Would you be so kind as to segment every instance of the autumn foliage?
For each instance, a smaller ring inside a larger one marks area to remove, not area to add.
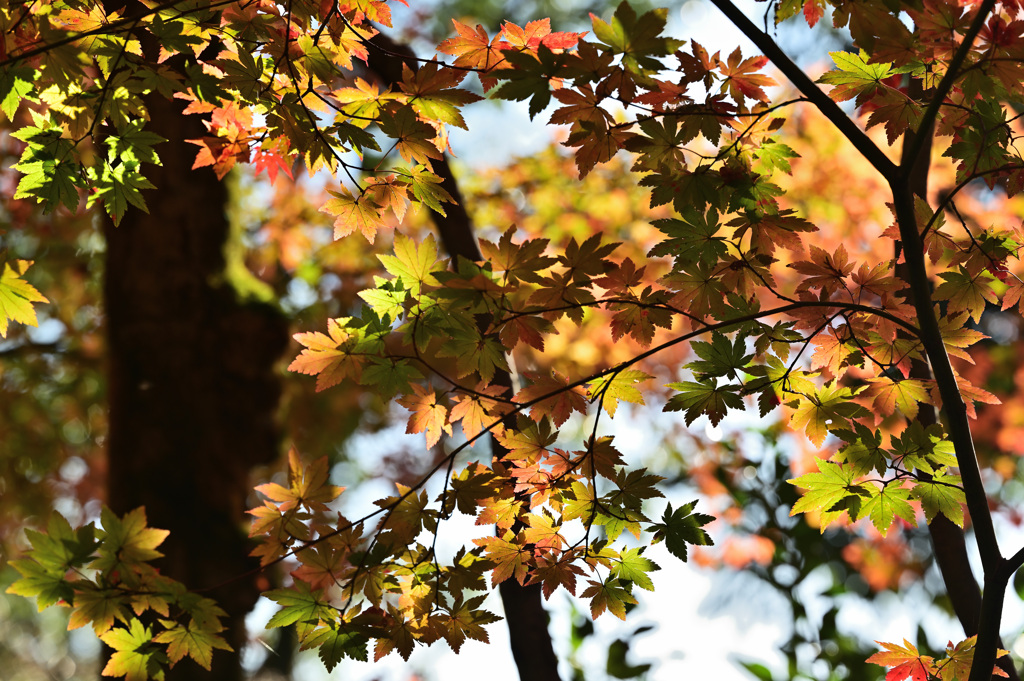
[[[628,465],[605,425],[624,405],[658,404],[689,426],[704,416],[715,427],[743,409],[782,420],[817,452],[788,481],[801,492],[790,513],[807,514],[820,530],[862,522],[877,539],[919,524],[971,530],[985,567],[978,619],[965,618],[965,638],[936,660],[909,644],[886,643],[868,661],[890,668],[887,679],[988,679],[1002,652],[998,636],[1003,594],[1024,553],[1001,554],[970,421],[999,400],[971,370],[986,314],[1024,311],[1019,220],[982,220],[986,206],[1011,201],[1024,187],[1017,111],[1024,97],[1024,25],[1016,2],[775,2],[774,21],[831,22],[849,34],[853,49],[832,52],[829,68],[814,82],[728,0],[712,1],[764,54],[720,53],[664,35],[666,10],[638,13],[625,2],[585,32],[560,32],[542,19],[494,33],[459,22],[428,60],[391,52],[374,37],[391,25],[391,5],[379,2],[133,2],[114,12],[97,2],[73,1],[1,8],[0,107],[21,146],[15,199],[35,200],[50,212],[100,207],[116,225],[131,210],[146,210],[147,167],[160,163],[161,137],[147,131],[145,98],[155,93],[182,101],[186,115],[200,116],[208,133],[195,140],[195,168],[211,166],[219,178],[246,164],[272,184],[301,170],[327,179],[321,211],[337,238],[378,244],[381,269],[348,314],[294,335],[301,349],[288,366],[321,391],[360,387],[407,411],[407,428],[437,455],[428,473],[357,517],[342,517],[323,453],[291,451],[286,480],[261,484],[250,531],[261,566],[288,565],[290,581],[264,594],[280,606],[268,627],[295,626],[302,649],[317,649],[328,670],[345,658],[374,659],[444,640],[456,653],[467,639],[484,641],[496,615],[482,608],[484,591],[508,580],[584,598],[594,618],[609,612],[622,619],[639,592],[657,588],[644,545],[661,542],[681,561],[712,542],[696,503],[663,502],[657,472]],[[151,567],[163,538],[140,510],[75,529],[54,513],[45,533],[32,531],[11,592],[71,608],[71,627],[90,625],[114,651],[103,674],[154,679],[186,656],[209,669],[224,642],[218,606]],[[450,126],[466,128],[464,109],[485,98],[527,102],[528,112],[562,128],[570,159],[551,157],[567,194],[613,169],[650,193],[644,216],[617,225],[560,223],[563,211],[542,226],[481,190],[474,199],[498,229],[478,240],[480,259],[451,256],[449,245],[423,228],[423,214],[446,215],[456,200],[442,176]],[[810,179],[807,136],[826,134],[846,145],[845,173],[871,176],[873,204],[847,198],[859,189]],[[44,298],[31,284],[30,263],[10,257],[0,279],[0,336],[11,323],[32,324]],[[457,513],[475,518],[480,534],[448,561],[433,551],[439,526]],[[403,61],[400,80],[384,82],[365,69],[376,50]],[[281,266],[293,267],[306,243],[278,223]],[[601,352],[571,351],[586,336]],[[565,427],[587,416],[582,437]]]

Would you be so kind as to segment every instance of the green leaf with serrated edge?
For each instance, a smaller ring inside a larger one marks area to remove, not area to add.
[[[411,383],[422,378],[421,372],[408,360],[393,360],[385,358],[371,357],[370,362],[363,370],[360,380],[360,384],[371,388],[384,400],[389,400],[399,393],[409,392],[411,388]]]
[[[995,303],[999,300],[992,287],[994,279],[985,271],[972,275],[961,265],[957,271],[942,272],[938,275],[943,281],[934,291],[933,298],[937,300],[948,300],[950,313],[967,310],[971,317],[976,323],[980,321],[987,302]]]
[[[763,172],[769,175],[775,170],[780,170],[788,174],[792,171],[789,159],[794,158],[798,158],[799,154],[786,144],[780,142],[770,141],[766,141],[754,152],[761,165]]]
[[[433,272],[446,269],[446,261],[439,260],[437,243],[433,235],[429,235],[418,244],[415,240],[396,232],[394,244],[394,255],[379,255],[378,258],[389,273],[401,279],[406,289],[414,296],[418,296],[424,284],[432,286],[438,284],[432,275]]]
[[[678,558],[686,563],[688,556],[687,545],[708,546],[715,544],[703,527],[714,520],[714,516],[698,513],[692,513],[698,501],[695,500],[673,511],[672,505],[668,504],[660,523],[652,523],[649,529],[654,532],[652,543],[656,543],[664,540],[669,551]]]
[[[793,506],[790,516],[811,511],[818,511],[821,515],[821,530],[823,533],[829,523],[838,518],[852,506],[854,511],[859,510],[859,499],[865,495],[865,490],[854,483],[853,467],[822,460],[816,460],[819,472],[806,474],[798,478],[786,481],[806,491]],[[847,505],[841,504],[848,499]]]
[[[632,7],[624,1],[617,8],[609,24],[592,14],[591,18],[594,34],[597,39],[612,49],[614,53],[622,55],[623,66],[629,70],[639,74],[652,70],[659,70],[664,67],[657,57],[669,56],[683,45],[683,41],[665,38],[660,35],[667,23],[667,9],[659,9],[648,11],[638,17]]]
[[[916,520],[914,508],[908,501],[910,497],[910,490],[890,483],[880,488],[871,485],[861,488],[869,491],[870,497],[860,500],[860,510],[855,519],[869,517],[877,530],[884,537],[887,533],[895,518],[899,517],[911,525],[916,527]]]
[[[187,655],[205,669],[210,671],[212,663],[214,649],[232,650],[229,644],[218,634],[199,627],[194,621],[188,626],[168,620],[161,620],[161,623],[170,628],[159,633],[153,638],[154,642],[167,644],[167,654],[172,666]]]
[[[363,662],[368,660],[368,644],[369,638],[366,634],[341,626],[337,627],[336,626],[318,627],[305,637],[302,642],[302,650],[318,648],[318,655],[329,673],[346,657]]]
[[[941,514],[962,529],[964,525],[964,507],[966,500],[960,476],[952,475],[939,475],[933,477],[931,481],[918,481],[911,491],[912,495],[921,501],[926,516],[926,520],[930,523],[936,515]]]
[[[269,621],[265,627],[270,628],[285,626],[296,623],[316,622],[322,620],[330,622],[334,621],[337,611],[325,598],[320,590],[312,591],[308,583],[301,581],[295,581],[293,589],[279,589],[267,592],[262,595],[279,604],[281,608]]]
[[[725,377],[738,378],[737,371],[746,367],[754,355],[746,353],[745,337],[738,334],[734,341],[730,341],[727,336],[717,332],[712,335],[712,343],[696,341],[691,344],[692,349],[701,359],[687,364],[685,368],[707,377]]]
[[[851,419],[867,414],[865,409],[852,401],[852,397],[863,388],[853,390],[834,383],[815,390],[809,394],[802,394],[791,420],[791,427],[796,430],[803,428],[809,440],[817,446],[821,446],[830,429],[843,429]]]
[[[150,678],[160,680],[164,678],[164,666],[167,662],[167,657],[159,646],[154,645],[151,630],[143,625],[141,621],[133,618],[128,629],[120,627],[112,629],[101,635],[100,639],[114,650],[102,672],[104,676],[124,677],[126,681],[146,681]]]
[[[879,430],[873,430],[858,422],[853,422],[854,431],[844,430],[833,430],[834,434],[848,443],[841,447],[834,460],[841,463],[847,463],[853,467],[853,476],[865,475],[874,470],[880,475],[884,474],[890,461],[887,450],[882,447],[882,436]]]
[[[619,400],[641,405],[645,404],[642,393],[636,388],[636,384],[652,379],[654,377],[639,370],[624,370],[595,379],[587,384],[588,388],[588,394],[592,400],[600,397],[600,403],[610,416],[614,417]]]
[[[673,218],[656,220],[651,223],[668,238],[654,246],[648,253],[648,257],[672,256],[674,270],[699,261],[706,265],[713,265],[729,252],[726,237],[717,235],[720,225],[718,213],[713,207],[704,214],[688,207],[681,213],[681,219]]]
[[[830,55],[838,68],[822,75],[817,82],[834,86],[829,95],[836,103],[855,98],[858,106],[870,100],[878,92],[886,87],[880,81],[901,70],[893,71],[891,63],[868,63],[869,55],[862,50],[859,54],[844,52],[831,52]]]
[[[612,562],[611,574],[621,580],[630,582],[643,589],[654,592],[654,584],[647,573],[660,570],[658,565],[642,555],[646,547],[639,548],[627,549],[619,554],[617,561]]]
[[[685,411],[685,421],[688,426],[699,416],[706,414],[713,426],[717,426],[730,408],[743,409],[743,399],[738,393],[740,386],[730,385],[716,386],[711,381],[707,383],[687,382],[665,384],[666,386],[680,392],[667,401],[663,411]]]
[[[905,471],[912,472],[916,470],[929,474],[937,473],[944,467],[957,465],[954,447],[944,436],[941,426],[935,423],[926,428],[919,422],[914,420],[900,435],[894,435],[891,441],[892,457]]]
[[[582,518],[586,524],[589,521],[595,510],[595,505],[596,497],[592,488],[586,483],[579,481],[573,481],[570,487],[571,499],[566,501],[562,511],[564,520],[567,521],[578,518]]]
[[[14,65],[0,70],[0,109],[9,121],[13,121],[20,104],[23,100],[33,102],[38,100],[29,96],[33,89],[33,82],[40,72],[36,69]]]

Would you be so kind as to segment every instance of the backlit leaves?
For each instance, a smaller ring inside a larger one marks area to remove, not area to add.
[[[49,302],[46,297],[41,294],[30,284],[22,278],[33,262],[25,260],[4,261],[3,271],[0,275],[0,337],[6,337],[9,324],[12,321],[37,327],[37,317],[32,303]]]

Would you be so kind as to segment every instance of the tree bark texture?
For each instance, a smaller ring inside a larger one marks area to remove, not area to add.
[[[287,345],[287,323],[271,306],[240,304],[229,286],[219,283],[228,224],[225,214],[227,190],[210,169],[191,170],[196,148],[182,140],[201,137],[205,131],[198,116],[183,116],[181,102],[151,97],[147,102],[151,119],[148,129],[172,141],[156,146],[163,163],[148,174],[157,189],[145,193],[150,214],[131,208],[118,227],[106,224],[107,253],[104,290],[110,357],[109,505],[118,515],[145,505],[150,526],[170,530],[157,566],[168,575],[215,599],[227,612],[225,637],[236,652],[215,654],[212,674],[187,660],[168,673],[168,679],[242,679],[239,654],[245,643],[244,619],[259,595],[254,579],[237,580],[222,588],[215,587],[255,568],[244,526],[250,468],[273,460],[279,454],[275,418],[280,389],[273,367]]]

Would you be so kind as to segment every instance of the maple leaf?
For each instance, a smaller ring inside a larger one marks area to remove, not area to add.
[[[15,322],[33,327],[40,326],[36,319],[36,311],[31,303],[49,303],[48,299],[22,278],[32,265],[32,260],[11,260],[3,263],[3,272],[0,276],[0,338],[7,338],[7,325],[11,322]]]
[[[167,655],[172,667],[186,655],[190,657],[206,670],[211,669],[214,648],[231,651],[231,647],[220,635],[197,626],[194,620],[188,626],[164,620],[160,622],[169,628],[153,637],[154,642],[168,644]]]
[[[322,591],[311,589],[310,585],[302,581],[298,581],[289,589],[279,589],[266,592],[262,595],[280,605],[281,609],[273,615],[266,625],[267,629],[285,626],[297,623],[315,623],[322,620],[329,622],[334,621],[337,611],[326,599]]]
[[[938,676],[941,681],[958,681],[969,678],[977,642],[977,636],[972,636],[954,645],[951,641],[946,644],[946,658],[940,660],[934,665],[938,671]],[[1010,675],[996,664],[992,671],[992,675],[1006,678]],[[1007,650],[998,649],[996,653],[997,659],[1009,654]]]
[[[840,102],[855,98],[858,107],[871,99],[888,88],[881,82],[894,73],[900,73],[900,70],[894,71],[891,63],[878,63],[873,60],[869,63],[870,56],[862,50],[857,54],[838,51],[829,53],[838,69],[826,73],[819,78],[818,82],[833,85],[829,95],[834,101]]]
[[[501,386],[488,386],[482,382],[476,386],[473,393],[457,396],[449,416],[450,423],[461,422],[463,433],[467,439],[471,439],[484,430],[496,416],[506,410],[506,406],[484,396],[501,397],[507,390]]]
[[[426,432],[426,444],[428,449],[434,446],[440,439],[442,432],[452,436],[452,428],[447,419],[448,415],[448,409],[437,401],[437,393],[432,387],[413,384],[413,393],[400,398],[396,401],[411,411],[406,430],[408,434]]]
[[[932,657],[920,655],[917,648],[904,639],[904,645],[875,641],[886,650],[876,653],[866,660],[869,663],[891,668],[886,675],[886,681],[904,681],[908,678],[912,681],[928,681],[937,671]]]
[[[452,22],[459,37],[446,39],[438,45],[438,51],[456,57],[453,66],[477,71],[485,92],[493,88],[497,80],[485,74],[504,61],[502,53],[501,34],[497,34],[489,43],[486,30],[479,24],[473,29],[453,18]]]
[[[332,197],[321,207],[319,211],[335,218],[334,227],[334,238],[339,239],[349,235],[358,229],[369,243],[373,244],[378,230],[386,225],[383,217],[382,206],[377,203],[372,193],[362,193],[358,196],[354,196],[345,188],[341,186],[340,191],[327,190],[328,194]]]
[[[545,599],[549,599],[551,594],[560,586],[566,589],[571,594],[575,595],[577,575],[583,575],[584,571],[580,567],[564,557],[560,559],[553,555],[541,554],[537,559],[537,565],[530,573],[530,579],[525,585],[540,584]]]
[[[614,417],[619,400],[641,405],[645,404],[643,396],[635,384],[652,379],[654,377],[639,370],[623,370],[593,380],[588,383],[588,392],[592,401],[599,398],[602,408],[608,412],[609,416]]]
[[[362,363],[360,359],[339,347],[348,342],[351,336],[344,326],[348,318],[328,319],[328,335],[318,332],[294,334],[293,338],[306,348],[289,365],[288,370],[304,374],[317,376],[316,392],[336,385],[347,377],[359,382],[362,372]]]
[[[987,272],[980,272],[973,275],[962,266],[956,271],[943,272],[938,275],[943,281],[936,289],[932,296],[937,300],[949,300],[950,312],[968,311],[969,315],[976,323],[980,322],[982,314],[986,306],[986,302],[996,303],[998,299],[991,287],[993,279]]]
[[[255,488],[259,492],[277,504],[279,511],[286,512],[300,506],[313,510],[322,511],[328,510],[328,504],[336,499],[342,492],[344,488],[327,484],[329,473],[328,457],[322,457],[307,465],[303,464],[297,451],[293,447],[289,453],[289,487],[286,488],[276,483],[266,483]]]
[[[855,510],[859,510],[859,500],[870,495],[865,486],[853,483],[854,475],[852,467],[818,459],[816,463],[819,472],[806,474],[798,478],[786,481],[800,488],[806,490],[790,511],[790,516],[811,511],[819,511],[822,517],[821,530],[823,534],[829,522],[839,517],[848,510],[843,501],[852,500]]]
[[[561,426],[574,411],[586,414],[586,400],[584,391],[580,386],[569,388],[567,380],[555,371],[545,374],[534,372],[524,372],[523,376],[531,382],[514,396],[513,401],[520,404],[532,404],[530,414],[532,419],[539,422],[546,416],[550,417],[557,427]]]
[[[144,626],[140,620],[132,618],[129,628],[116,627],[101,635],[100,639],[116,651],[110,657],[102,671],[102,675],[124,677],[126,681],[147,681],[151,678],[159,680],[164,678],[163,664],[168,660],[159,646],[153,645],[154,640],[150,628]]]
[[[746,98],[754,99],[760,102],[768,102],[769,98],[762,88],[777,85],[773,79],[757,72],[768,64],[768,58],[763,56],[751,57],[744,60],[738,46],[719,70],[725,78],[722,88],[728,88],[729,93],[737,103],[742,106]]]
[[[841,427],[850,419],[863,415],[867,411],[849,400],[856,393],[845,387],[835,383],[816,389],[811,395],[802,395],[790,424],[795,429],[803,428],[810,441],[820,447],[831,428]]]
[[[442,122],[466,129],[465,121],[459,111],[459,107],[482,99],[479,95],[456,87],[465,77],[467,70],[443,68],[437,61],[429,61],[413,72],[403,61],[403,80],[400,84],[401,89],[410,95],[409,104],[423,118]]]
[[[117,573],[117,578],[130,584],[135,581],[135,575],[142,567],[143,563],[163,556],[155,548],[160,545],[169,534],[167,530],[148,528],[144,507],[140,507],[119,518],[108,508],[104,507],[101,512],[101,522],[103,529],[99,551],[99,556],[90,566],[109,574]]]
[[[702,382],[689,382],[668,383],[665,386],[679,392],[669,399],[664,407],[664,411],[686,411],[685,419],[688,426],[700,415],[707,415],[713,427],[719,424],[730,408],[739,409],[743,408],[743,401],[738,392],[740,386],[732,385],[716,385],[714,381]]]
[[[854,519],[869,517],[877,530],[884,537],[896,517],[900,518],[912,526],[916,526],[915,510],[908,501],[910,494],[910,490],[893,484],[884,485],[881,489],[870,485],[858,489],[866,489],[869,493],[866,499],[858,497],[859,511]]]
[[[928,403],[929,395],[927,388],[922,381],[910,379],[896,381],[884,377],[869,380],[873,387],[867,391],[867,395],[873,395],[872,410],[880,414],[888,416],[894,413],[898,410],[909,419],[915,419],[919,410],[918,403]]]
[[[603,583],[588,579],[588,587],[579,596],[583,598],[591,598],[591,616],[596,619],[607,610],[620,619],[625,620],[627,605],[635,605],[637,601],[618,579],[610,578]]]
[[[528,560],[532,554],[518,539],[512,536],[510,532],[506,532],[503,537],[488,537],[473,539],[474,543],[484,548],[487,559],[495,564],[491,576],[492,587],[510,578],[514,577],[520,584],[524,584],[529,570]]]
[[[381,255],[377,256],[387,271],[402,281],[406,290],[413,296],[418,296],[423,285],[435,285],[439,282],[431,275],[438,271],[443,271],[446,267],[447,262],[438,259],[438,247],[433,235],[429,235],[420,243],[399,233],[394,238],[394,255]]]
[[[483,594],[471,598],[464,603],[460,597],[453,603],[447,616],[441,619],[444,626],[444,638],[454,652],[458,653],[464,641],[468,638],[486,643],[490,640],[483,625],[499,621],[500,617],[480,608],[488,594]]]
[[[683,505],[673,511],[672,505],[668,504],[664,512],[661,523],[653,523],[649,528],[654,531],[652,543],[657,543],[664,540],[667,549],[680,560],[687,562],[688,545],[711,546],[715,544],[703,527],[713,521],[715,517],[705,514],[693,513],[697,500]]]
[[[666,38],[660,36],[667,23],[667,9],[659,9],[648,11],[638,17],[633,8],[624,0],[615,11],[609,24],[590,13],[594,35],[598,40],[610,47],[615,54],[621,54],[623,66],[630,71],[644,75],[648,70],[658,71],[664,68],[658,57],[663,57],[673,54],[684,42]]]
[[[948,475],[938,475],[927,481],[919,481],[912,489],[913,496],[920,500],[928,522],[930,522],[939,514],[943,515],[957,526],[962,528],[964,523],[964,507],[967,503],[960,476]]]
[[[628,582],[648,591],[654,591],[654,584],[647,573],[660,570],[658,565],[642,555],[646,547],[639,547],[626,550],[620,553],[617,560],[613,561],[611,574],[623,582]]]
[[[347,627],[345,623],[336,624],[331,622],[329,626],[317,627],[302,640],[302,649],[318,648],[318,655],[329,673],[341,662],[345,657],[364,662],[368,660],[367,646],[370,638],[364,633],[354,628]]]

